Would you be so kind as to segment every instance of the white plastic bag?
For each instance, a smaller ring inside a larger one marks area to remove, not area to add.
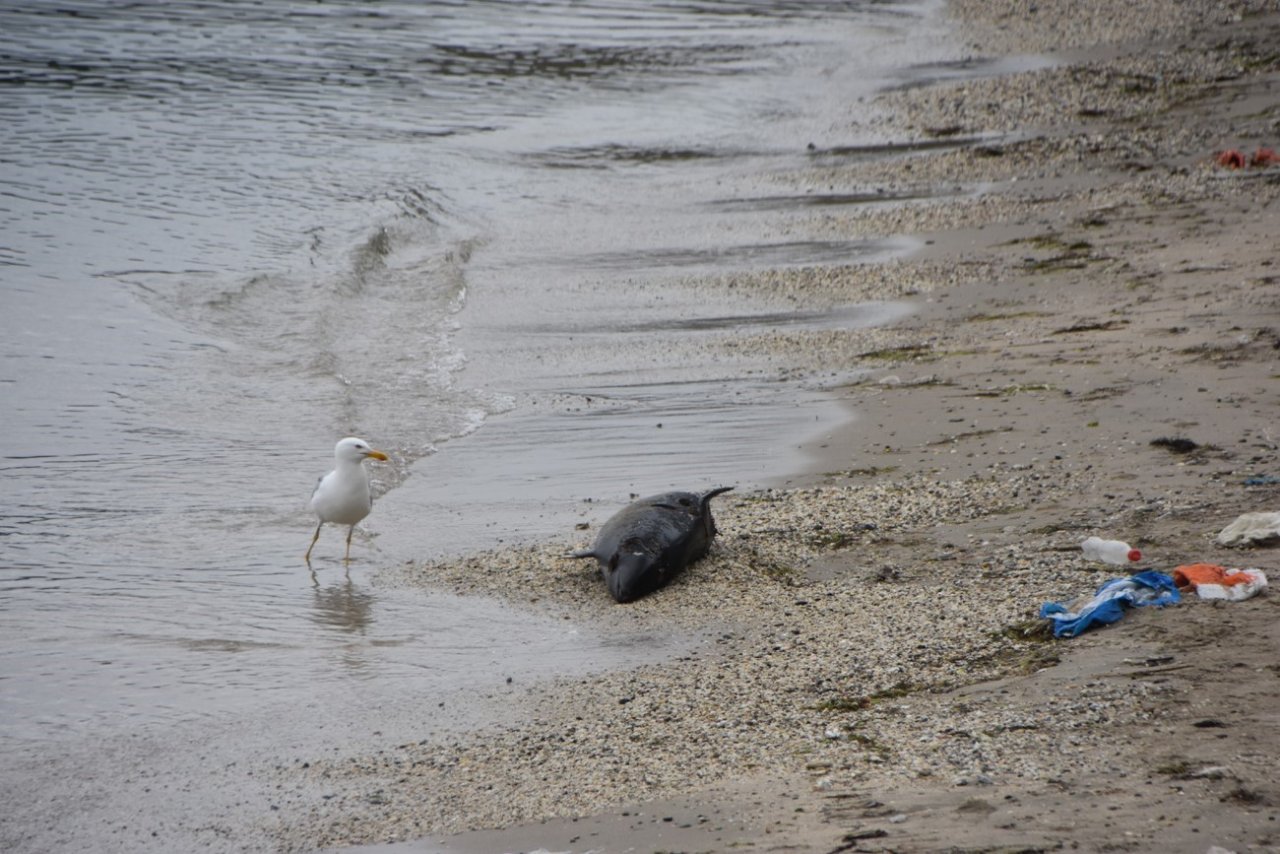
[[[1243,514],[1221,531],[1217,536],[1218,543],[1225,546],[1243,546],[1280,537],[1280,512],[1255,512]]]

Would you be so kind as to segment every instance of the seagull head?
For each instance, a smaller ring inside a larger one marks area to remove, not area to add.
[[[361,438],[349,437],[339,441],[335,447],[335,459],[340,463],[348,461],[358,463],[367,458],[383,461],[388,461],[388,456],[383,452],[373,448]]]

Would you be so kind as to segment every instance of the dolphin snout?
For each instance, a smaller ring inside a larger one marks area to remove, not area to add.
[[[651,588],[655,569],[651,558],[647,555],[631,553],[615,556],[605,573],[605,581],[611,593],[618,603],[627,603],[641,597]]]
[[[638,598],[638,595],[633,587],[625,584],[611,584],[610,589],[613,596],[618,603],[629,603]]]

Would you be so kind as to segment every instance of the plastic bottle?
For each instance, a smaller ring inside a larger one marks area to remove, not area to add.
[[[1124,542],[1116,540],[1105,540],[1095,536],[1091,536],[1082,542],[1081,548],[1086,558],[1116,565],[1125,565],[1131,562],[1140,561],[1142,557],[1141,552]]]

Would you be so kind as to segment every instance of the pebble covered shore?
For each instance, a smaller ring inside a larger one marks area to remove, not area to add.
[[[506,595],[514,578],[541,603],[578,622],[602,621],[628,631],[695,632],[711,636],[699,651],[676,662],[533,688],[528,701],[535,712],[531,725],[427,744],[406,745],[378,757],[311,765],[306,775],[340,779],[363,798],[377,793],[382,815],[377,833],[402,838],[426,828],[453,831],[605,808],[638,784],[655,796],[741,773],[797,764],[825,772],[883,762],[899,751],[901,735],[870,733],[868,708],[908,693],[936,691],[1037,665],[1045,653],[1042,636],[1028,639],[1030,608],[1065,568],[1089,584],[1065,538],[1062,552],[1005,548],[973,565],[976,544],[941,545],[918,533],[929,526],[987,517],[1060,495],[1070,485],[1058,478],[1013,473],[946,483],[918,477],[860,486],[815,487],[716,499],[720,536],[712,555],[658,594],[624,607],[611,607],[593,565],[564,558],[565,544],[504,550],[406,570],[434,585],[465,594]],[[819,581],[825,557],[862,552],[869,559],[836,582]],[[981,755],[942,761],[937,774],[981,775]],[[353,815],[328,829],[338,837],[367,838],[366,817]],[[406,779],[388,788],[383,781],[400,773]]]
[[[712,506],[721,533],[710,556],[659,593],[627,606],[613,606],[591,563],[564,557],[593,538],[598,525],[550,541],[398,569],[381,582],[500,597],[586,625],[700,638],[679,661],[533,686],[522,694],[522,723],[395,746],[368,757],[303,759],[279,771],[277,789],[300,802],[277,832],[283,850],[399,840],[594,813],[753,775],[796,777],[818,798],[904,783],[1007,794],[1106,772],[1163,786],[1157,765],[1136,771],[1114,734],[1168,723],[1171,707],[1191,704],[1177,683],[1155,678],[1084,678],[1068,695],[1011,697],[974,689],[1047,671],[1067,654],[1034,615],[1042,602],[1084,594],[1117,571],[1082,560],[1078,543],[1087,534],[1132,531],[1166,563],[1207,554],[1210,534],[1261,499],[1238,483],[1276,454],[1267,413],[1274,411],[1276,280],[1258,225],[1226,258],[1172,258],[1182,241],[1204,240],[1230,216],[1250,227],[1252,212],[1276,210],[1279,167],[1233,175],[1212,162],[1223,128],[1194,105],[1280,76],[1276,2],[1036,2],[953,0],[949,8],[974,54],[1057,52],[1064,61],[1047,69],[887,93],[865,119],[899,138],[977,137],[982,141],[875,164],[824,164],[770,179],[799,188],[879,186],[889,192],[958,186],[929,201],[814,216],[812,232],[845,236],[928,235],[938,242],[920,258],[862,267],[819,267],[689,283],[691,287],[740,288],[782,302],[819,309],[871,299],[910,299],[926,308],[913,322],[877,329],[762,333],[721,345],[771,353],[793,375],[870,373],[846,391],[861,419],[820,455],[827,467],[791,487],[717,497]],[[1217,421],[1182,419],[1161,427],[1223,431],[1195,457],[1165,463],[1138,428],[1157,421],[1148,414],[1111,429],[1107,417],[1147,399],[1153,413],[1183,390],[1158,378],[1182,375],[1192,396],[1229,366],[1234,395]],[[1126,651],[1095,648],[1125,674],[1160,666],[1158,615],[1142,614]],[[1266,817],[1274,746],[1234,755],[1231,775]],[[1280,141],[1280,115],[1272,105],[1236,117],[1232,139]],[[839,804],[821,819],[846,831],[884,813]],[[1171,817],[1128,840],[1139,851],[1173,827]],[[1165,292],[1166,276],[1203,267],[1215,284],[1182,278]],[[1275,596],[1237,612],[1275,621]],[[1138,454],[1153,474],[1123,472]],[[999,239],[953,236],[1011,229]]]

